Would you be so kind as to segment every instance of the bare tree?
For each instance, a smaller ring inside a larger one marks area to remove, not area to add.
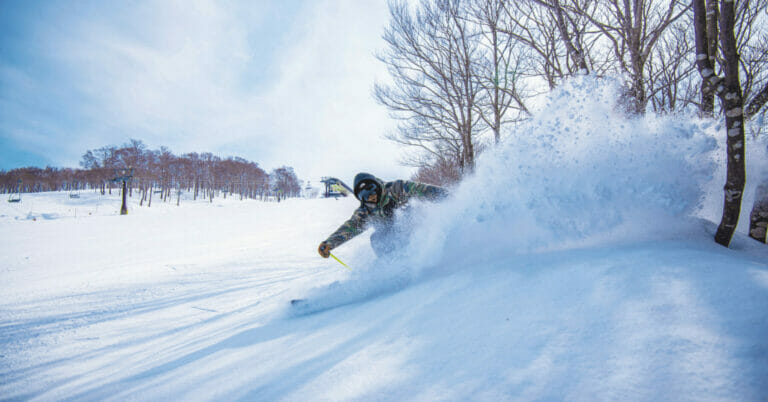
[[[567,53],[560,40],[560,33],[548,5],[544,3],[531,0],[506,2],[504,9],[505,14],[504,25],[501,29],[511,40],[525,46],[525,50],[521,52],[524,57],[522,65],[515,71],[519,76],[525,79],[540,77],[545,81],[549,89],[553,89],[562,78],[569,75]]]
[[[768,100],[768,37],[768,0],[741,1],[737,6],[737,28],[741,69],[744,74],[743,85],[745,103],[744,118],[749,121],[764,121],[764,117]],[[768,178],[763,176],[755,191],[755,200],[750,215],[750,224],[749,235],[762,243],[766,243],[766,228],[768,224]],[[763,125],[759,123],[749,124],[752,129],[753,136],[759,135],[763,129]]]
[[[766,23],[766,8],[767,0],[744,0],[737,3],[735,10],[735,34],[739,59],[742,89],[745,100],[753,100],[757,102],[746,102],[745,117],[748,119],[760,110],[766,101],[760,101],[761,87],[765,91],[768,98],[768,87],[765,87],[765,66],[768,59],[766,50],[768,38],[764,27]],[[708,58],[717,76],[723,74],[720,67],[724,64],[719,41],[719,20],[720,12],[717,0],[706,0],[706,25]],[[714,116],[715,110],[715,90],[705,79],[701,84],[701,98],[700,109],[702,114],[706,116]]]
[[[375,84],[374,97],[389,109],[394,117],[400,120],[398,131],[387,137],[401,144],[417,149],[417,153],[405,160],[406,164],[421,166],[425,159],[424,154],[431,155],[431,159],[454,158],[463,173],[472,171],[474,167],[476,137],[482,132],[482,121],[475,111],[482,88],[477,81],[477,67],[476,60],[479,44],[479,35],[476,28],[464,18],[464,2],[460,0],[423,0],[412,17],[406,2],[393,2],[389,5],[391,17],[390,24],[383,37],[387,45],[386,51],[377,56],[387,67],[393,80],[392,84]]]
[[[416,174],[411,178],[416,181],[441,186],[448,186],[458,182],[461,178],[461,173],[454,160],[445,158],[443,158],[425,165],[416,172]]]
[[[182,189],[189,191],[201,192],[212,201],[217,194],[231,194],[236,190],[240,193],[241,199],[259,197],[269,190],[268,175],[257,164],[238,157],[221,158],[210,153],[197,154],[193,153],[178,157],[165,147],[155,150],[148,150],[141,141],[133,140],[119,148],[107,147],[85,151],[80,164],[83,169],[76,169],[48,167],[42,169],[34,167],[0,171],[0,192],[8,193],[17,191],[19,179],[23,182],[22,192],[77,190],[88,188],[104,190],[104,184],[114,177],[116,170],[133,167],[133,181],[141,196],[140,205],[151,205],[153,191],[158,184],[162,197],[162,201],[167,201],[171,196],[173,191],[177,191],[177,206],[180,201],[180,194]],[[299,196],[296,186],[286,185],[282,194],[288,197]],[[286,172],[285,176],[298,183],[292,168],[283,166],[277,172]]]
[[[706,13],[707,7],[704,0],[693,0],[694,26],[696,38],[697,66],[702,77],[708,87],[713,89],[721,101],[725,112],[727,139],[727,164],[726,183],[724,187],[725,196],[722,219],[715,235],[715,241],[725,247],[729,245],[739,219],[741,202],[745,181],[744,142],[745,138],[744,133],[743,99],[739,74],[740,67],[735,34],[735,11],[733,2],[726,0],[721,3],[719,23],[720,42],[723,53],[723,64],[724,78],[716,74],[710,58]]]
[[[577,2],[571,3],[570,7],[593,24],[602,33],[601,38],[608,41],[608,45],[612,50],[619,71],[628,75],[628,94],[630,98],[629,111],[636,114],[644,114],[647,102],[646,68],[654,48],[667,28],[687,12],[690,7],[681,0],[671,0],[666,4],[656,0],[603,0],[596,3],[597,6],[588,8]]]
[[[480,54],[479,65],[477,71],[479,78],[478,82],[485,93],[477,103],[477,109],[480,116],[493,133],[495,143],[499,144],[502,125],[512,122],[518,122],[531,115],[524,102],[526,96],[518,70],[522,62],[521,47],[502,30],[506,24],[505,0],[475,0],[471,8],[470,17],[472,21],[478,25],[483,36],[481,46],[485,51]],[[440,162],[437,166],[445,166],[444,160]]]
[[[705,12],[706,35],[700,39],[707,41],[706,52],[706,56],[710,65],[714,68],[718,68],[719,32],[719,13],[718,0],[705,0],[706,14]],[[702,116],[714,117],[715,101],[715,88],[710,85],[707,80],[701,80],[701,99],[700,110]],[[715,74],[719,74],[719,71],[714,71]]]
[[[301,188],[299,181],[292,168],[286,166],[273,170],[270,179],[273,186],[273,190],[278,198],[278,201],[287,197],[295,197],[300,194]]]
[[[560,35],[560,39],[564,45],[568,55],[568,59],[567,67],[570,74],[577,72],[584,74],[589,74],[591,69],[589,65],[587,39],[588,34],[586,19],[578,13],[573,12],[565,8],[560,0],[533,0],[538,4],[543,6],[550,10],[550,18],[554,23]],[[574,6],[570,9],[591,9],[593,4],[597,3],[593,0],[572,0]]]
[[[595,0],[522,0],[511,2],[504,2],[504,10],[505,16],[502,31],[509,35],[509,39],[520,45],[524,49],[520,52],[523,62],[519,71],[524,79],[542,79],[550,89],[554,88],[565,78],[578,74],[604,73],[608,62],[596,46],[599,38],[594,31],[589,31],[590,23],[582,14],[574,10],[592,10],[595,6]],[[529,95],[536,96],[535,92]]]
[[[745,118],[750,119],[762,111],[768,101],[768,0],[744,0],[737,3],[736,10],[735,29],[739,58],[742,88],[745,102]]]
[[[701,96],[700,77],[696,69],[695,56],[695,45],[693,35],[690,29],[691,23],[690,18],[685,18],[669,26],[658,42],[647,65],[647,97],[654,112],[659,113],[670,113],[688,109],[693,110],[700,110],[702,103],[698,100]]]
[[[762,183],[756,187],[755,201],[750,214],[750,223],[749,236],[762,243],[766,243],[766,233],[768,226],[768,184]]]
[[[166,201],[170,195],[171,190],[175,188],[176,184],[173,180],[173,165],[176,158],[170,150],[163,146],[155,153],[157,165],[157,177],[162,191],[163,201]]]
[[[747,124],[757,116],[765,112],[765,105],[768,100],[768,29],[768,12],[768,0],[744,0],[728,6],[734,9],[733,32],[735,39],[739,79],[741,90],[740,96],[743,112],[741,126],[751,127],[753,135],[757,136],[761,129],[760,124]],[[706,0],[704,7],[705,17],[697,16],[699,25],[705,24],[707,48],[697,50],[698,58],[706,58],[708,63],[702,63],[698,59],[699,70],[710,74],[708,68],[712,71],[708,79],[701,79],[701,100],[700,109],[702,114],[714,117],[717,107],[714,100],[723,76],[728,59],[722,42],[722,19],[720,2],[716,0]],[[768,221],[768,201],[765,189],[768,183],[760,183],[757,188],[755,201],[750,216],[750,236],[765,243],[765,226]],[[731,144],[728,150],[729,177],[728,183],[732,183],[731,168]],[[722,109],[727,121],[729,106],[722,101]],[[729,136],[728,140],[739,145],[740,141]],[[733,194],[737,189],[731,188]],[[699,39],[704,41],[704,35]]]

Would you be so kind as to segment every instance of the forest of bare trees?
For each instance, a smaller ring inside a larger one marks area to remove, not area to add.
[[[161,201],[178,203],[180,192],[189,192],[195,200],[199,198],[212,200],[216,197],[236,196],[240,198],[261,199],[279,199],[299,196],[301,187],[292,167],[279,167],[268,174],[255,163],[238,157],[221,158],[210,153],[190,153],[178,156],[165,147],[155,150],[148,149],[141,141],[132,139],[121,147],[107,146],[85,152],[80,163],[81,169],[47,167],[43,168],[29,167],[0,172],[0,189],[3,193],[24,192],[93,190],[104,194],[120,188],[120,184],[112,180],[120,176],[133,175],[128,184],[128,195],[141,197],[140,205],[151,205],[153,192]]]
[[[613,76],[622,79],[625,87],[619,105],[628,116],[654,113],[698,114],[724,120],[727,127],[728,175],[725,191],[723,219],[716,237],[719,244],[728,245],[738,219],[744,184],[744,135],[764,135],[768,80],[768,0],[463,0],[422,0],[417,3],[395,0],[390,3],[390,22],[383,37],[387,46],[377,56],[387,67],[392,79],[387,84],[376,83],[374,96],[401,123],[389,138],[412,150],[402,162],[419,169],[414,177],[438,184],[451,184],[472,171],[476,155],[530,116],[529,106],[536,97],[558,86],[564,79],[577,75]],[[768,214],[768,200],[758,199],[752,212],[753,226],[749,232],[764,243]]]

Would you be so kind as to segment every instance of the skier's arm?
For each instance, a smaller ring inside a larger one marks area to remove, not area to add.
[[[403,192],[405,193],[407,197],[415,197],[420,199],[424,199],[432,201],[438,201],[448,197],[448,192],[444,188],[437,186],[411,181],[402,181],[401,187]]]
[[[323,242],[328,245],[332,249],[337,247],[365,231],[365,225],[368,219],[369,215],[368,211],[364,207],[360,207],[353,213],[352,217],[343,224]]]

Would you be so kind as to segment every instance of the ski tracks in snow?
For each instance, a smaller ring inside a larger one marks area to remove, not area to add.
[[[79,396],[88,398],[105,397],[110,394],[90,393],[101,387],[152,365],[162,366],[162,362],[201,348],[207,344],[228,336],[234,330],[250,327],[264,321],[273,307],[287,298],[287,289],[305,281],[318,281],[319,270],[281,268],[248,270],[238,266],[237,273],[229,266],[196,267],[195,273],[183,274],[165,282],[149,283],[14,303],[7,301],[0,306],[0,349],[4,351],[0,371],[0,395],[28,398],[37,396],[51,398]],[[13,390],[27,390],[25,395],[16,395]]]

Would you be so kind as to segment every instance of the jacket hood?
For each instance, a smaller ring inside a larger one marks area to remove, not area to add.
[[[367,183],[374,183],[377,187],[376,191],[377,195],[377,201],[380,202],[382,197],[382,192],[384,185],[383,181],[372,175],[368,173],[361,172],[356,175],[354,179],[354,184],[353,186],[355,197],[359,199],[358,193],[364,188]]]

